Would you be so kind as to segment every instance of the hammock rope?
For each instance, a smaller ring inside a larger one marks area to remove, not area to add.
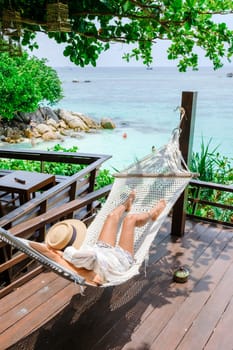
[[[150,247],[159,229],[175,203],[188,184],[190,180],[195,174],[191,173],[184,161],[179,148],[179,137],[181,130],[178,128],[173,131],[170,141],[164,146],[156,152],[153,152],[147,156],[131,165],[122,172],[115,175],[115,180],[111,191],[106,201],[87,230],[87,234],[83,245],[94,245],[98,239],[100,231],[105,220],[109,213],[120,204],[125,201],[132,189],[136,191],[136,198],[133,204],[130,213],[146,212],[153,208],[161,199],[165,199],[166,203],[166,207],[156,220],[148,223],[145,226],[135,229],[134,263],[130,269],[115,279],[102,285],[104,287],[121,284],[139,273],[139,269],[148,255]],[[0,229],[0,238],[4,241],[16,247],[38,261],[43,264],[43,256],[35,251],[30,254],[30,247],[27,241],[13,236],[7,231]],[[46,258],[44,264],[59,274],[81,285],[85,284],[85,280],[80,276],[71,271],[65,269]],[[121,228],[121,224],[119,227],[117,239],[119,239]]]

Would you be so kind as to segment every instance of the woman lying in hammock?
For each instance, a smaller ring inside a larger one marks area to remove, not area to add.
[[[135,227],[140,227],[144,225],[150,220],[155,221],[166,205],[165,200],[160,200],[156,206],[147,212],[138,213],[132,214],[128,213],[123,220],[121,233],[118,244],[116,246],[116,236],[120,220],[123,214],[130,211],[133,202],[135,198],[135,192],[132,191],[125,202],[116,207],[107,217],[99,236],[96,244],[92,246],[86,246],[83,248],[77,249],[71,245],[65,247],[64,251],[55,249],[48,244],[48,239],[46,244],[34,242],[30,242],[31,247],[57,263],[82,275],[85,269],[84,275],[88,282],[95,285],[100,285],[108,281],[114,280],[121,274],[128,270],[133,265],[134,245],[134,233]]]

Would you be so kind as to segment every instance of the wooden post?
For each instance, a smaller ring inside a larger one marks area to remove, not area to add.
[[[182,96],[181,107],[184,108],[185,114],[181,122],[181,129],[182,131],[180,137],[180,149],[184,159],[187,164],[189,164],[192,152],[193,146],[193,139],[195,120],[196,108],[197,92],[182,92]],[[186,192],[185,190],[177,201],[173,208],[171,234],[173,235],[180,236],[184,235],[186,214],[185,213],[185,202]]]

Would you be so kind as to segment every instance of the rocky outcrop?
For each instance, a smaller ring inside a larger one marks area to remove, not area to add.
[[[10,142],[12,143],[21,142],[26,138],[34,140],[40,138],[47,141],[52,140],[60,140],[65,136],[76,137],[80,137],[80,133],[85,132],[90,132],[98,129],[105,128],[112,129],[116,127],[113,121],[109,118],[103,118],[100,123],[97,122],[88,116],[84,115],[83,113],[67,111],[63,109],[53,110],[48,107],[40,107],[35,113],[17,113],[14,118],[10,121],[1,120],[0,125],[0,129],[1,141]]]
[[[109,118],[102,118],[101,121],[101,127],[104,129],[112,129],[116,128],[116,126],[114,122]]]
[[[61,109],[59,115],[62,120],[67,124],[69,128],[79,131],[87,131],[89,128],[87,124],[81,119],[76,115],[74,113],[62,110]]]

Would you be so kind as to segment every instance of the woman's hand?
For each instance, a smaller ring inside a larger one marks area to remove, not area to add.
[[[92,281],[96,284],[98,285],[102,285],[104,282],[102,278],[97,274],[96,273],[93,277]]]

